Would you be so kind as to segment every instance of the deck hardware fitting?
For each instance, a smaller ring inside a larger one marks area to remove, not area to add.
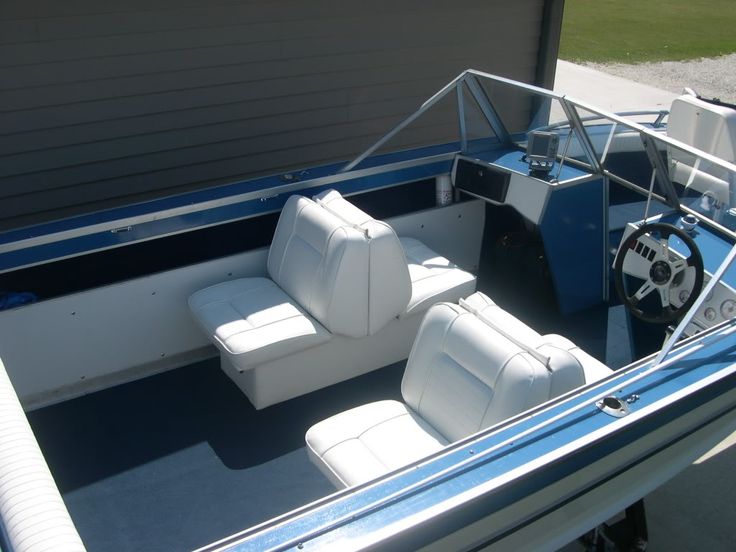
[[[131,231],[134,228],[131,226],[126,226],[122,227],[116,228],[110,230],[110,232],[114,234],[118,233],[127,232]]]
[[[608,415],[619,418],[623,417],[629,414],[630,412],[627,402],[613,396],[607,396],[596,402],[597,408]]]

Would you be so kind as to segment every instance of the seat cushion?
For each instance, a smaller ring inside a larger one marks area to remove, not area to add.
[[[229,355],[232,362],[240,370],[320,344],[330,339],[330,333],[307,313],[272,281],[266,278],[244,278],[221,283],[196,292],[189,298],[189,306],[202,328],[218,347]]]
[[[438,302],[456,302],[462,297],[466,297],[475,291],[476,280],[475,276],[461,269],[447,259],[433,251],[419,240],[412,238],[403,237],[399,238],[407,260],[412,287],[412,295],[405,312],[402,316],[412,315],[426,311],[430,306]]]
[[[447,442],[436,430],[403,403],[391,399],[367,404],[338,414],[320,422],[309,429],[306,435],[307,448],[311,461],[339,488],[362,483],[417,460],[441,449]]]
[[[368,245],[368,298],[369,334],[374,334],[390,321],[404,312],[412,294],[411,280],[402,245],[392,227],[385,222],[375,219],[346,200],[336,190],[328,190],[314,197],[314,201],[324,209],[360,232],[366,237]]]

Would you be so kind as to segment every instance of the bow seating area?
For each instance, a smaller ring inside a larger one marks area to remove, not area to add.
[[[401,360],[407,357],[423,314],[433,304],[440,301],[455,301],[475,291],[475,277],[434,252],[416,239],[408,238],[399,239],[388,224],[374,219],[341,197],[337,191],[329,190],[311,199],[295,195],[289,198],[282,211],[268,255],[267,268],[269,277],[245,278],[224,282],[196,292],[189,298],[189,306],[199,324],[220,351],[222,368],[236,383],[258,409],[298,396]]]
[[[338,414],[311,427],[306,435],[307,450],[313,463],[339,488],[360,484],[436,452],[448,444],[502,421],[584,384],[599,380],[611,373],[610,369],[562,336],[539,334],[498,306],[486,296],[478,292],[457,304],[441,303],[429,309],[421,325],[406,366],[401,388],[404,402],[385,400],[364,405]]]

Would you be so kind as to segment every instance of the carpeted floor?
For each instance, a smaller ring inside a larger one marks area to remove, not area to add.
[[[333,487],[308,460],[304,445],[304,432],[314,423],[338,411],[373,400],[398,397],[403,362],[364,376],[258,412],[219,368],[217,358],[127,384],[29,413],[30,422],[79,532],[90,551],[186,550],[202,546],[333,492]]]

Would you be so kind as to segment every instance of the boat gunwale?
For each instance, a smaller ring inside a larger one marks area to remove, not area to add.
[[[599,410],[594,406],[598,396],[615,395],[622,397],[633,395],[635,390],[626,390],[627,378],[645,373],[638,385],[646,386],[649,378],[664,384],[671,384],[690,373],[693,368],[678,369],[677,363],[688,356],[708,349],[724,340],[732,342],[736,332],[736,321],[726,321],[707,331],[683,341],[665,362],[652,367],[655,355],[651,355],[599,381],[589,384],[457,442],[439,452],[368,483],[341,491],[205,547],[201,551],[227,546],[235,550],[250,549],[251,544],[257,549],[274,544],[274,532],[290,531],[290,526],[314,518],[319,526],[306,530],[296,530],[297,538],[279,541],[278,549],[287,548],[336,530],[364,516],[371,515],[408,497],[444,484],[450,484],[453,476],[481,467],[498,458],[487,458],[491,454],[498,452],[502,457],[509,453],[500,449],[510,443],[518,452],[522,446],[514,442],[519,437],[513,430],[537,417],[553,413],[567,403],[574,403],[572,410],[582,405],[594,408],[587,413],[579,412],[580,416],[591,416]],[[598,417],[607,421],[596,433],[579,437],[565,454],[601,441],[652,413],[671,406],[683,399],[736,374],[736,364],[732,364],[706,377],[689,384],[647,406],[642,399],[639,409],[622,418],[613,418],[601,412]],[[527,475],[526,471],[510,477],[500,477],[484,482],[482,492],[476,489],[468,500],[486,493],[494,492],[497,488]],[[359,495],[371,492],[378,494],[379,500],[354,510],[344,508],[344,502],[359,500]],[[540,430],[551,432],[569,426],[572,422],[562,416],[553,427]],[[407,485],[401,481],[407,478],[416,479],[419,471],[431,472],[427,479]],[[518,468],[535,464],[535,470],[544,467],[538,457]],[[509,438],[500,444],[494,441],[504,434],[510,434]],[[398,486],[400,490],[389,493],[383,492],[383,487],[390,491],[391,485]],[[532,444],[538,436],[531,431],[527,438]],[[446,468],[438,470],[432,466],[438,463],[448,464]],[[606,387],[606,392],[591,396],[595,390]],[[553,456],[564,448],[558,444]],[[673,375],[670,370],[680,370]],[[545,457],[545,462],[555,460]]]

